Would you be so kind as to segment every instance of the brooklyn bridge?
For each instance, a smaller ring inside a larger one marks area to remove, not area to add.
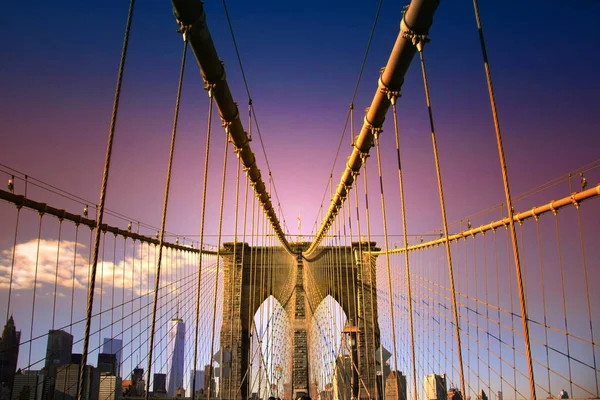
[[[248,5],[175,0],[166,7],[132,0],[129,5],[38,5],[40,10],[15,16],[26,33],[6,48],[2,79],[0,176],[0,311],[4,324],[0,345],[1,400],[233,399],[445,399],[600,398],[600,268],[600,169],[597,112],[598,63],[597,3],[551,10],[550,4],[509,5],[503,10],[476,2],[458,5],[432,0],[412,0],[409,5],[345,4]],[[510,85],[509,61],[528,74],[522,82],[544,81],[543,87]],[[102,54],[102,40],[123,46],[117,58]],[[556,38],[536,36],[535,23],[554,26]],[[250,41],[264,44],[272,65],[260,64],[260,46],[247,51]],[[286,51],[310,58],[313,70],[308,70]],[[521,29],[531,24],[531,32],[512,33],[511,22]],[[266,107],[267,92],[282,96]],[[270,31],[265,21],[279,25],[279,35]],[[503,51],[524,51],[507,60]],[[326,43],[337,41],[335,56]],[[494,36],[483,35],[487,21]],[[158,117],[168,107],[169,119]]]

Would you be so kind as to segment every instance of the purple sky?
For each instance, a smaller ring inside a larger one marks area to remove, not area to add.
[[[279,4],[232,2],[228,5],[268,157],[286,221],[292,233],[296,233],[296,216],[302,214],[304,234],[314,224],[340,137],[378,2],[366,2],[350,7],[343,1],[323,3]],[[2,163],[97,203],[116,74],[127,7],[120,1],[97,3],[34,4],[28,12],[36,29],[22,29],[17,5],[5,4],[0,32],[9,39],[2,44],[0,129],[3,135],[0,157]],[[600,60],[595,50],[600,34],[594,19],[599,3],[590,1],[567,3],[534,1],[526,3],[482,4],[481,10],[495,86],[513,193],[519,193],[598,158],[597,118],[599,81],[594,71]],[[440,4],[426,50],[432,98],[450,220],[459,219],[503,200],[493,127],[475,23],[470,2]],[[119,113],[107,205],[133,219],[159,225],[181,47],[169,4],[137,4]],[[402,152],[404,160],[409,231],[417,233],[439,228],[436,181],[419,64],[415,63],[408,72],[399,106]],[[206,127],[207,100],[195,62],[190,56],[184,86],[167,229],[183,234],[198,234],[201,183]],[[379,68],[384,65],[397,35],[402,3],[384,2],[355,105],[357,127],[375,91]],[[209,26],[242,115],[246,115],[247,99],[221,4],[206,4]],[[387,194],[390,204],[398,200],[393,131],[389,115],[382,139]],[[223,131],[216,123],[213,138],[211,168],[213,212],[217,212],[222,161]],[[334,172],[335,186],[351,149],[347,131]],[[253,147],[264,177],[269,177],[254,126]],[[229,183],[235,178],[233,162],[229,168]],[[378,192],[375,179],[370,179],[374,197]],[[373,156],[369,173],[377,173]],[[231,223],[224,231],[232,234]]]

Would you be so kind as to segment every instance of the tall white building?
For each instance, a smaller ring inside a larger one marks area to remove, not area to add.
[[[438,375],[433,374],[425,376],[425,398],[428,400],[446,400],[448,395],[447,389],[446,378],[446,374]]]
[[[185,334],[185,324],[181,318],[177,315],[173,320],[172,318],[168,338],[168,346],[169,350],[168,354],[167,387],[168,396],[174,397],[178,388],[183,388],[184,370],[184,356]]]
[[[122,347],[123,343],[121,339],[109,338],[103,338],[103,348],[102,352],[108,354],[114,354],[116,357],[117,366],[116,367],[116,376],[121,377],[121,371]]]

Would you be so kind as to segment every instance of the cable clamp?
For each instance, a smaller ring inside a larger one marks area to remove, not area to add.
[[[405,18],[406,14],[405,15],[406,10],[403,10],[404,15],[400,25],[401,34],[404,39],[410,40],[415,47],[416,47],[420,53],[423,49],[423,48],[426,43],[430,42],[430,39],[427,34],[427,31],[423,33],[418,33],[411,28],[407,23]]]
[[[579,205],[580,205],[579,201],[576,200],[575,194],[572,194],[571,197],[571,201],[576,208],[579,209]]]
[[[233,117],[231,119],[227,120],[225,120],[221,115],[222,127],[226,128],[226,130],[229,134],[228,128],[229,130],[229,127],[234,120],[239,119],[240,114],[239,113],[239,109],[237,106],[237,102],[234,102],[235,106],[235,113]]]
[[[381,69],[379,78],[378,82],[378,86],[381,93],[386,94],[387,97],[391,104],[395,105],[396,101],[401,95],[400,90],[393,90],[391,89],[383,82],[382,77],[384,70],[385,72],[385,67]]]
[[[368,120],[367,115],[365,115],[364,120],[365,127],[370,130],[373,135],[376,138],[374,139],[378,139],[379,135],[383,130],[382,127],[377,127],[375,126]]]
[[[215,79],[210,81],[205,78],[203,78],[204,82],[204,89],[208,91],[211,90],[215,91],[214,90],[217,84],[226,80],[226,70],[225,70],[223,61],[220,61],[220,62],[222,68],[222,72],[220,76],[219,76]],[[238,113],[239,115],[239,110]]]
[[[556,201],[552,200],[550,203],[550,208],[552,212],[555,216],[557,215],[558,211],[554,206],[554,202]]]
[[[534,206],[531,211],[532,215],[532,216],[535,220],[536,222],[539,221],[539,216],[536,212],[536,208]]]
[[[192,30],[194,26],[194,24],[185,24],[181,21],[177,20],[179,26],[177,30],[177,32],[182,34],[183,40],[184,42],[188,42],[188,35]]]
[[[210,83],[206,80],[204,80],[204,90],[208,92],[209,98],[213,98],[214,92],[216,85],[215,83]]]

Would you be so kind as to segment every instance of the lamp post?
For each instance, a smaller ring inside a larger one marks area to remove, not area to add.
[[[277,382],[276,391],[276,395],[278,399],[279,397],[279,382],[282,377],[282,373],[283,369],[279,364],[275,366],[275,377]]]
[[[348,334],[348,344],[350,349],[352,377],[351,386],[352,391],[351,398],[356,400],[358,397],[359,382],[357,366],[356,363],[358,358],[357,345],[357,335],[359,332],[359,328],[353,324],[351,317],[342,331],[344,334]]]

